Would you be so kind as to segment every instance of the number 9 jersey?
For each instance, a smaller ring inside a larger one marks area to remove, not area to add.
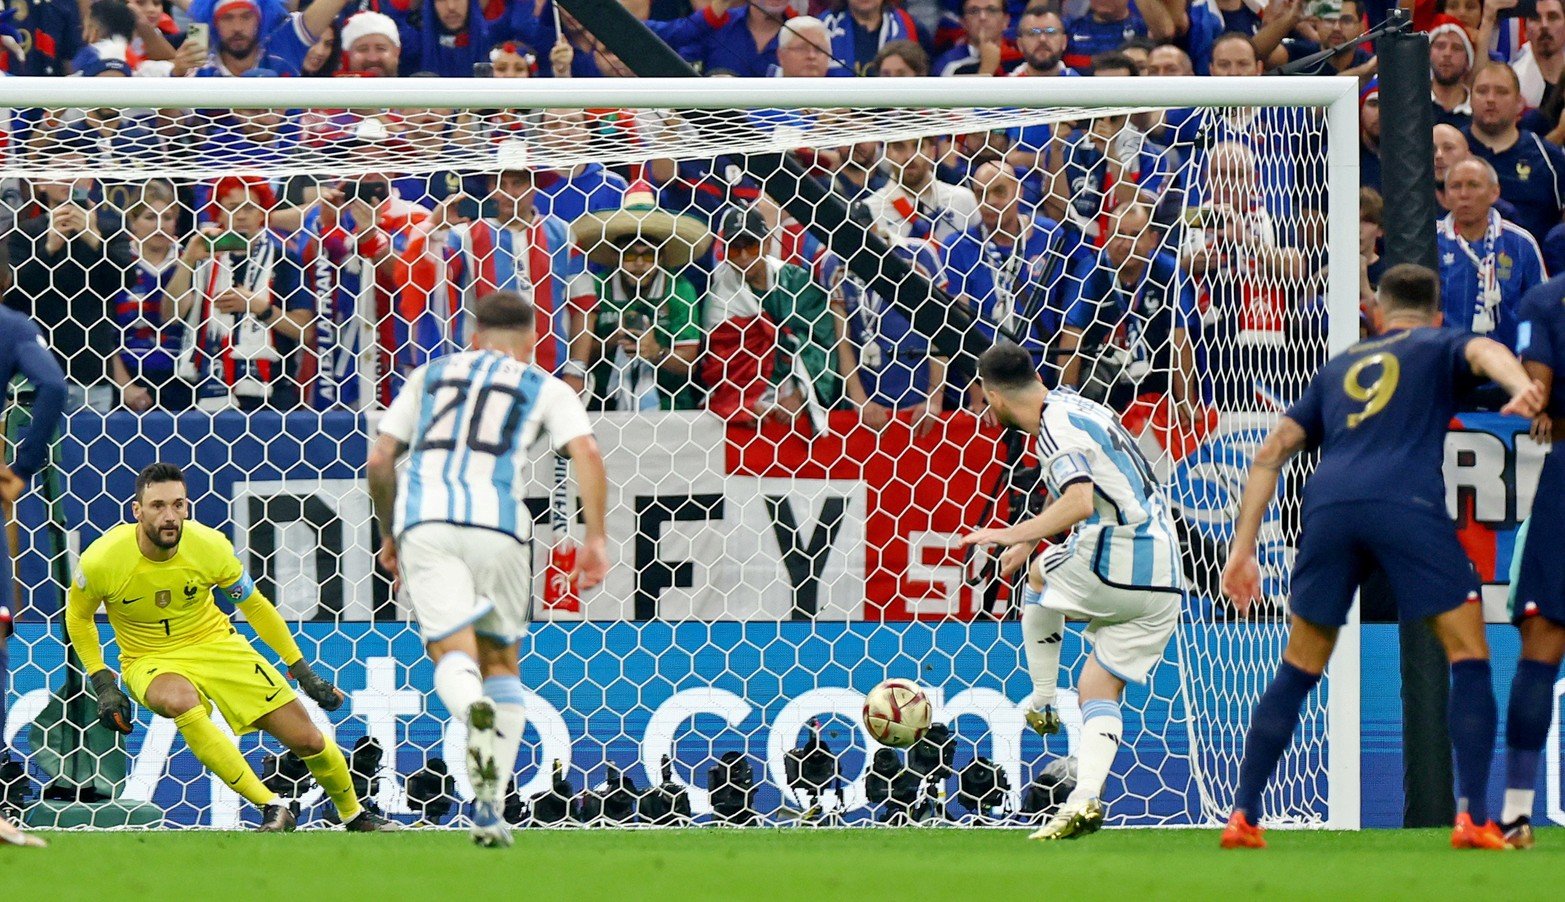
[[[532,519],[524,503],[529,448],[546,432],[552,450],[560,451],[573,439],[592,434],[584,406],[569,386],[536,366],[495,351],[470,351],[439,358],[415,370],[379,424],[379,431],[409,446],[408,460],[400,476],[393,531],[396,536],[421,523],[440,522],[498,530],[525,541],[532,536]]]
[[[1477,337],[1463,330],[1435,327],[1390,331],[1375,339],[1358,343],[1325,364],[1286,415],[1305,430],[1309,447],[1321,449],[1321,460],[1305,489],[1304,510],[1345,502],[1368,501],[1391,502],[1445,512],[1445,489],[1443,470],[1445,436],[1461,397],[1486,381],[1474,375],[1466,358],[1466,346]]]

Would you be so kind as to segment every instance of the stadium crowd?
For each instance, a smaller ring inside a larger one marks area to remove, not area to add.
[[[6,153],[43,155],[80,178],[8,180],[0,191],[5,303],[35,318],[67,365],[74,408],[360,408],[385,402],[410,367],[466,342],[466,305],[486,289],[527,286],[541,311],[538,360],[606,410],[709,409],[736,422],[797,419],[851,406],[873,427],[901,414],[919,423],[979,400],[905,315],[854,275],[734,157],[543,169],[527,159],[526,146],[571,152],[699,126],[674,114],[624,111],[281,110],[251,111],[19,111],[10,118]],[[849,214],[954,299],[986,337],[1010,336],[1032,350],[1049,380],[1076,385],[1139,418],[1197,427],[1218,410],[1273,406],[1297,389],[1319,358],[1325,277],[1323,119],[1304,110],[1174,110],[793,152],[850,203]],[[707,77],[1093,77],[1258,75],[1341,45],[1343,49],[1297,72],[1361,78],[1362,291],[1367,304],[1379,271],[1379,102],[1372,48],[1353,41],[1387,13],[1387,0],[1034,0],[858,0],[796,8],[781,0],[623,0],[628,9]],[[0,20],[0,67],[16,75],[104,77],[401,77],[588,78],[634,74],[568,13],[540,0],[94,0],[18,0]],[[1448,322],[1506,339],[1521,292],[1565,264],[1564,0],[1540,0],[1531,19],[1506,15],[1517,0],[1453,1],[1415,6],[1415,25],[1431,34],[1442,257]],[[259,176],[304,148],[361,155],[391,146],[438,161],[464,145],[494,149],[490,174],[455,168],[410,175],[389,165],[357,178]],[[100,179],[150,150],[231,174],[213,178]],[[816,128],[826,113],[758,111],[747,122],[775,132]]]

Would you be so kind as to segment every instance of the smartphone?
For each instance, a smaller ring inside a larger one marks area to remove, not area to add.
[[[492,63],[485,61],[483,62],[474,62],[472,69],[472,77],[477,78],[492,78],[494,74],[494,69]]]
[[[345,201],[359,200],[373,207],[386,200],[389,194],[389,186],[387,182],[376,180],[348,182],[342,188]]]
[[[91,193],[90,189],[81,187],[73,187],[71,193],[71,202],[80,206],[86,206],[91,204]]]
[[[212,240],[212,252],[225,252],[246,251],[249,246],[249,241],[242,235],[231,231],[220,235]]]
[[[199,47],[202,55],[208,55],[210,47],[209,40],[210,27],[207,23],[193,22],[187,26],[185,34],[185,43]]]

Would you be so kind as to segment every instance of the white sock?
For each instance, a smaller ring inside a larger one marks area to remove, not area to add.
[[[1100,797],[1120,744],[1123,732],[1123,721],[1118,703],[1104,700],[1093,700],[1082,703],[1083,724],[1077,752],[1078,763],[1076,788],[1069,797],[1069,802],[1076,803]]]
[[[1030,707],[1037,709],[1054,704],[1057,690],[1065,616],[1035,603],[1025,603],[1021,620],[1025,659],[1033,687],[1029,702]],[[1027,596],[1033,595],[1030,589]]]
[[[500,791],[502,798],[506,788],[516,771],[516,763],[524,729],[527,721],[520,682],[516,677],[504,676],[487,678],[483,685],[485,693],[495,704],[495,729],[493,733],[493,748],[489,750],[493,755],[500,777]]]
[[[1510,823],[1523,816],[1531,816],[1534,804],[1535,790],[1531,789],[1518,789],[1508,788],[1505,792],[1501,823]]]
[[[464,652],[452,651],[443,655],[435,667],[434,682],[436,693],[451,714],[454,719],[465,720],[469,707],[483,695],[483,680],[476,662]]]

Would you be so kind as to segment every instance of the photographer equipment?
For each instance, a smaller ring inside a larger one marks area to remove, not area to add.
[[[1066,800],[1076,786],[1077,763],[1075,757],[1062,757],[1054,760],[1041,771],[1023,793],[1021,803],[1022,814],[1031,816],[1027,820],[1041,820],[1053,814]]]
[[[909,771],[921,778],[926,798],[931,806],[933,815],[942,818],[946,817],[944,801],[944,780],[954,774],[955,738],[947,724],[932,723],[924,737],[908,749],[907,758]]]
[[[723,754],[715,765],[708,770],[707,786],[711,805],[718,822],[736,825],[748,825],[758,817],[754,807],[755,789],[753,771],[750,761],[740,751],[728,751]]]
[[[529,816],[526,803],[520,796],[514,773],[508,781],[503,797],[503,803],[501,815],[505,822],[513,826],[520,826],[528,820]]]
[[[308,792],[314,781],[307,767],[299,756],[290,750],[280,754],[268,754],[263,759],[260,774],[263,785],[285,799],[289,800],[294,814],[299,815],[299,804],[298,799]]]
[[[689,797],[684,787],[673,781],[671,758],[664,754],[661,763],[660,773],[662,782],[642,796],[639,813],[642,821],[657,825],[687,825],[693,817]]]
[[[372,736],[366,735],[360,737],[354,744],[349,760],[350,777],[356,794],[366,809],[378,815],[383,813],[376,799],[382,780],[379,775],[384,754],[384,749]]]
[[[7,754],[0,754],[0,817],[16,820],[20,819],[21,812],[33,794],[32,782],[29,778],[21,762],[13,759]]]
[[[923,784],[921,776],[904,767],[901,757],[895,749],[884,747],[875,751],[866,780],[866,791],[869,802],[885,806],[881,816],[882,821],[904,823],[921,819],[927,810],[927,803],[920,791]]]
[[[418,817],[418,825],[437,825],[449,814],[456,801],[456,790],[454,778],[450,775],[447,764],[442,758],[435,757],[427,760],[424,767],[407,778],[406,789],[409,806]]]
[[[784,762],[786,782],[805,809],[797,814],[800,820],[812,820],[825,813],[824,798],[829,791],[835,791],[837,806],[833,818],[842,811],[845,805],[837,758],[820,736],[821,725],[818,719],[812,719],[808,725],[809,735],[800,746],[786,753]]]
[[[553,775],[550,788],[531,799],[531,815],[534,822],[542,824],[556,824],[564,821],[571,816],[571,804],[575,791],[566,777],[564,763],[558,758],[553,763]]]
[[[957,803],[981,818],[989,817],[993,809],[1004,808],[1010,789],[1009,779],[1004,770],[988,758],[979,755],[959,772],[958,779]]]
[[[602,823],[623,824],[636,822],[639,803],[642,795],[632,778],[613,765],[607,765],[605,780],[596,789],[583,792],[578,811],[578,819],[581,823],[589,825]]]

